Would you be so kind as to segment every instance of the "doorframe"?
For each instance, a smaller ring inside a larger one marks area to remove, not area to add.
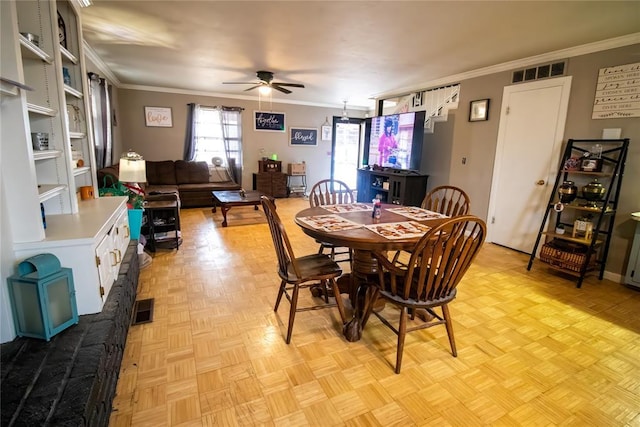
[[[336,125],[342,121],[343,123],[342,116],[333,116],[332,123],[332,129],[331,152],[330,171],[330,175],[331,179],[334,179],[334,157],[336,141]],[[347,123],[352,124],[358,124],[360,127],[360,133],[358,145],[358,165],[362,165],[361,160],[363,142],[363,135],[362,130],[365,119],[361,118],[349,117]]]
[[[487,241],[492,243],[492,235],[494,230],[493,219],[495,212],[498,194],[497,189],[501,176],[502,156],[505,144],[507,107],[506,103],[508,98],[511,93],[527,90],[535,90],[560,86],[562,87],[562,93],[558,112],[559,118],[555,132],[555,141],[553,147],[553,154],[552,159],[559,160],[564,140],[564,132],[566,123],[572,78],[572,76],[566,76],[545,80],[541,80],[528,83],[505,86],[503,92],[495,156],[494,160],[492,181],[489,198],[489,206],[487,220]],[[553,163],[549,165],[548,175],[546,181],[548,185],[550,179],[554,178],[557,171],[557,163]]]

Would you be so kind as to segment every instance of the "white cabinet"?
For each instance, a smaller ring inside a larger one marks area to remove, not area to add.
[[[100,293],[103,299],[107,297],[113,283],[117,276],[117,268],[119,265],[116,251],[114,246],[115,242],[113,237],[114,229],[111,229],[102,239],[95,248],[96,263],[98,271],[99,285]]]
[[[56,230],[64,230],[60,232],[50,232],[44,241],[15,244],[16,259],[21,260],[40,253],[52,253],[58,258],[63,266],[72,268],[73,272],[78,311],[79,315],[100,312],[119,270],[124,251],[118,256],[116,244],[130,243],[128,237],[120,239],[115,237],[118,236],[116,223],[123,218],[128,221],[126,197],[106,197],[81,202],[82,207],[77,214],[48,216],[47,221]],[[129,225],[120,223],[126,230]]]

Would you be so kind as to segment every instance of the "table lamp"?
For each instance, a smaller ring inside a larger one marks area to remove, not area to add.
[[[141,155],[131,150],[130,150],[121,156],[119,164],[119,179],[128,189],[130,193],[130,202],[133,208],[142,208],[142,202],[144,194],[144,190],[140,187],[139,183],[146,183],[146,164]]]
[[[146,183],[146,165],[141,155],[131,150],[121,156],[119,164],[119,179],[129,191],[129,200],[130,208],[128,212],[129,216],[129,225],[132,239],[139,239],[142,222],[144,191],[139,183]]]

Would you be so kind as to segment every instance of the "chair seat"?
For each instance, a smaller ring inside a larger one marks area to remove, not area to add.
[[[289,262],[286,277],[287,282],[292,283],[303,281],[319,280],[339,277],[342,273],[342,271],[338,264],[326,255],[320,254],[314,254],[295,258],[302,278],[296,276]]]

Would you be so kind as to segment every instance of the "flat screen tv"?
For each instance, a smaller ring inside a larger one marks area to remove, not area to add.
[[[376,165],[388,168],[410,170],[419,170],[420,166],[424,133],[425,111],[420,111],[373,117],[365,122],[365,137],[363,155],[363,165]]]

